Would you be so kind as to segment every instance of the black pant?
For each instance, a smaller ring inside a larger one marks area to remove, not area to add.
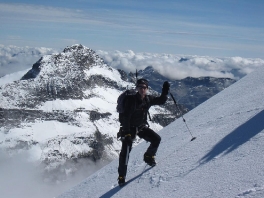
[[[161,139],[161,137],[155,132],[151,129],[147,127],[146,127],[139,131],[137,135],[147,141],[150,142],[150,146],[148,148],[146,152],[146,154],[150,156],[154,156],[156,153],[158,149]],[[119,165],[118,170],[119,176],[125,177],[126,176],[127,168],[127,163],[129,158],[129,154],[132,148],[132,143],[130,144],[124,141],[122,141],[122,146],[119,158]],[[136,133],[136,128],[133,128],[131,129],[132,137],[135,137]]]

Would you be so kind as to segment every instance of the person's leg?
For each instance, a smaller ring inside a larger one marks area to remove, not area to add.
[[[122,146],[121,151],[119,157],[119,165],[118,170],[119,176],[121,176],[125,178],[127,170],[127,163],[129,158],[129,154],[132,148],[132,144],[130,145],[126,144],[128,143],[124,141],[122,141]]]
[[[118,175],[119,173],[118,182],[121,187],[125,182],[126,175],[127,171],[127,167],[129,158],[130,151],[132,150],[132,141],[131,143],[127,143],[127,142],[123,140],[122,143],[121,151],[120,153],[119,160]]]
[[[142,138],[147,141],[150,142],[150,146],[148,148],[146,152],[147,153],[150,155],[154,156],[156,153],[158,149],[161,139],[161,137],[155,132],[151,129],[147,127],[141,130],[138,134],[139,137]]]
[[[145,140],[150,142],[150,145],[147,150],[145,154],[144,155],[144,161],[151,166],[154,166],[156,164],[154,155],[155,156],[159,146],[161,139],[161,137],[155,132],[151,129],[146,127],[141,131],[138,134],[139,137],[144,139]]]

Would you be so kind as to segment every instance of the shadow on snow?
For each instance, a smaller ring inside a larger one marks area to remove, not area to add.
[[[138,175],[134,177],[127,181],[123,187],[117,186],[112,189],[101,196],[98,198],[107,198],[111,197],[119,191],[130,183],[137,179],[138,178],[140,179],[143,174],[152,168],[154,167],[150,167],[148,168],[143,171]]]
[[[218,143],[214,146],[210,152],[203,157],[200,161],[202,164],[208,162],[217,156],[222,153],[227,154],[233,151],[248,141],[253,137],[259,133],[264,129],[264,111],[261,111],[253,117],[243,124],[241,125],[225,137]]]

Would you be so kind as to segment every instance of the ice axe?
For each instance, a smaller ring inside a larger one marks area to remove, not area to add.
[[[195,140],[197,138],[193,136],[188,126],[187,125],[186,121],[183,116],[181,111],[177,104],[175,99],[173,95],[172,94],[171,92],[170,94],[177,108],[180,113],[183,120],[188,130],[192,137],[191,141]]]
[[[126,157],[125,164],[127,167],[129,156],[129,152],[130,148],[128,144],[127,146],[127,150]]]

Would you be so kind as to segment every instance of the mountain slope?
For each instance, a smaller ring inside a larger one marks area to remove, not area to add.
[[[162,129],[159,133],[162,137],[162,141],[156,157],[158,162],[157,166],[142,173],[145,165],[142,159],[148,144],[142,143],[134,148],[131,153],[128,170],[127,179],[132,179],[123,189],[116,186],[118,160],[114,161],[89,177],[80,184],[61,195],[59,198],[86,197],[140,197],[149,198],[172,197],[184,197],[188,198],[193,197],[199,198],[210,197],[218,198],[227,197],[252,197],[259,198],[264,197],[264,174],[263,170],[264,158],[262,157],[264,150],[264,103],[263,99],[264,95],[264,68],[261,68],[256,71],[248,75],[237,82],[184,115],[184,117],[190,129],[197,138],[194,142],[190,142],[191,137],[183,121],[179,119]]]

